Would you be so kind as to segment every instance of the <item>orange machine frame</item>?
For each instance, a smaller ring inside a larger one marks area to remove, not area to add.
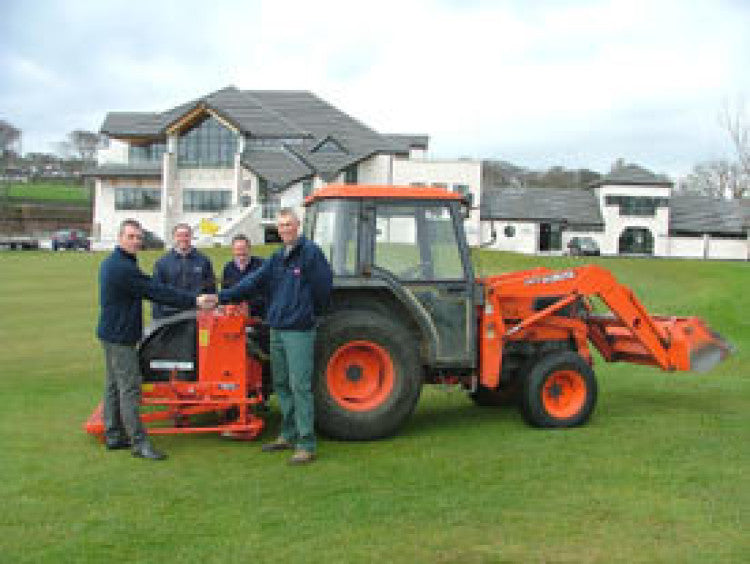
[[[141,418],[151,435],[182,434],[216,432],[235,439],[252,440],[262,432],[264,424],[262,419],[253,414],[252,407],[264,401],[262,390],[262,366],[256,359],[248,355],[246,349],[246,328],[255,322],[248,317],[247,305],[229,305],[210,311],[199,311],[197,315],[198,333],[198,381],[184,381],[177,379],[177,370],[173,369],[167,382],[144,383],[142,387]],[[103,407],[100,403],[85,424],[85,431],[104,440]],[[218,414],[218,421],[207,425],[192,424],[191,417],[209,413]],[[155,426],[150,424],[167,422],[172,424]]]
[[[666,371],[701,370],[698,361],[701,351],[709,351],[723,359],[731,353],[731,346],[708,328],[702,320],[696,317],[651,316],[630,289],[620,284],[609,271],[593,264],[558,271],[542,268],[490,277],[481,280],[485,287],[485,306],[480,312],[480,384],[493,389],[498,386],[502,367],[503,344],[510,341],[570,341],[575,343],[578,352],[587,362],[592,363],[588,342],[592,342],[607,362],[620,361],[657,366]],[[610,310],[609,314],[594,314],[587,298],[594,296],[599,297]],[[554,314],[569,306],[585,308],[581,315],[568,317]],[[551,298],[551,305],[535,311],[533,304],[540,297]]]

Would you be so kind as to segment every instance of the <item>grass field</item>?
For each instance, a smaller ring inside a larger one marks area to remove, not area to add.
[[[0,504],[0,562],[378,562],[748,562],[750,555],[750,295],[750,264],[695,261],[596,259],[634,289],[652,312],[702,315],[736,345],[740,352],[709,374],[662,373],[652,368],[596,362],[600,391],[598,408],[588,426],[559,432],[527,428],[515,410],[478,409],[459,390],[425,389],[415,415],[397,437],[377,442],[349,443],[321,440],[319,461],[306,468],[287,467],[285,455],[261,454],[259,443],[231,442],[212,435],[158,438],[156,443],[171,455],[165,464],[134,460],[127,451],[108,452],[81,431],[83,423],[100,398],[103,380],[102,354],[93,334],[96,318],[96,269],[104,254],[38,252],[0,253]],[[543,265],[562,267],[573,260],[484,253],[477,257],[481,272],[492,273]],[[263,439],[274,436],[280,419],[274,407]],[[211,253],[217,267],[228,257],[226,249]],[[149,270],[157,253],[143,253],[142,266]]]
[[[65,203],[84,204],[90,202],[90,190],[87,186],[62,182],[35,182],[31,183],[11,183],[1,187],[9,199],[17,201],[40,201]]]

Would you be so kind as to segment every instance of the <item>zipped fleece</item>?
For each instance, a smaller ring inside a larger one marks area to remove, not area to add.
[[[257,270],[244,278],[233,287],[219,292],[219,303],[231,303],[247,299],[260,292],[268,296],[266,322],[272,329],[301,330],[308,330],[315,327],[316,317],[322,314],[329,301],[332,284],[332,273],[329,263],[318,246],[301,235],[287,256],[284,247],[276,252]]]
[[[134,345],[139,341],[142,335],[142,299],[145,298],[185,309],[194,307],[197,294],[181,290],[162,284],[145,274],[139,269],[136,257],[118,247],[102,262],[99,272],[99,293],[100,313],[96,335],[103,341],[119,344]]]

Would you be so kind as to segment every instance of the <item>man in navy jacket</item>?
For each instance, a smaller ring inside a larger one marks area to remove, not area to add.
[[[271,329],[271,365],[274,387],[282,413],[282,428],[278,439],[262,447],[265,452],[296,449],[289,463],[302,464],[315,460],[316,440],[314,432],[312,382],[316,320],[323,312],[329,301],[332,284],[332,272],[326,257],[316,244],[299,234],[300,221],[292,209],[284,208],[278,212],[277,227],[284,246],[270,257],[260,268],[229,289],[221,290],[218,300],[222,303],[242,301],[260,292],[268,296],[266,320]]]
[[[172,234],[174,242],[174,247],[154,263],[153,277],[160,282],[184,290],[197,293],[216,293],[216,283],[212,265],[208,257],[198,251],[192,244],[192,229],[187,223],[179,223],[173,229]],[[152,303],[152,319],[160,319],[193,307],[183,308],[157,303]]]
[[[221,284],[222,282],[222,289],[227,289],[232,287],[238,283],[244,277],[260,268],[264,264],[264,259],[260,257],[250,255],[251,246],[248,237],[242,234],[233,236],[231,245],[233,258],[226,263],[223,270]],[[264,293],[257,293],[250,301],[250,308],[252,316],[261,317],[265,317],[265,309],[266,299]]]
[[[141,376],[136,347],[142,336],[142,298],[186,309],[196,305],[205,307],[216,301],[214,296],[199,296],[195,293],[176,289],[162,284],[144,274],[138,267],[136,255],[141,246],[143,232],[138,221],[129,219],[122,222],[118,235],[118,247],[101,263],[99,275],[99,293],[100,311],[97,333],[104,349],[106,365],[106,381],[104,397],[104,418],[106,447],[111,450],[131,447],[133,456],[156,460],[165,458],[164,454],[154,449],[149,440],[139,415]]]

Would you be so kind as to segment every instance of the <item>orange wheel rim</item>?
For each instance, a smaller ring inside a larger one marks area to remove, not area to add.
[[[545,383],[542,392],[542,399],[545,410],[553,417],[560,419],[569,418],[580,412],[586,402],[586,384],[582,376],[579,372],[571,370],[561,370],[551,373]]]
[[[391,393],[394,385],[394,368],[390,355],[384,348],[370,341],[353,341],[339,347],[329,361],[326,371],[326,379],[329,392],[335,401],[348,410],[357,411],[366,411],[374,409],[381,405]]]

